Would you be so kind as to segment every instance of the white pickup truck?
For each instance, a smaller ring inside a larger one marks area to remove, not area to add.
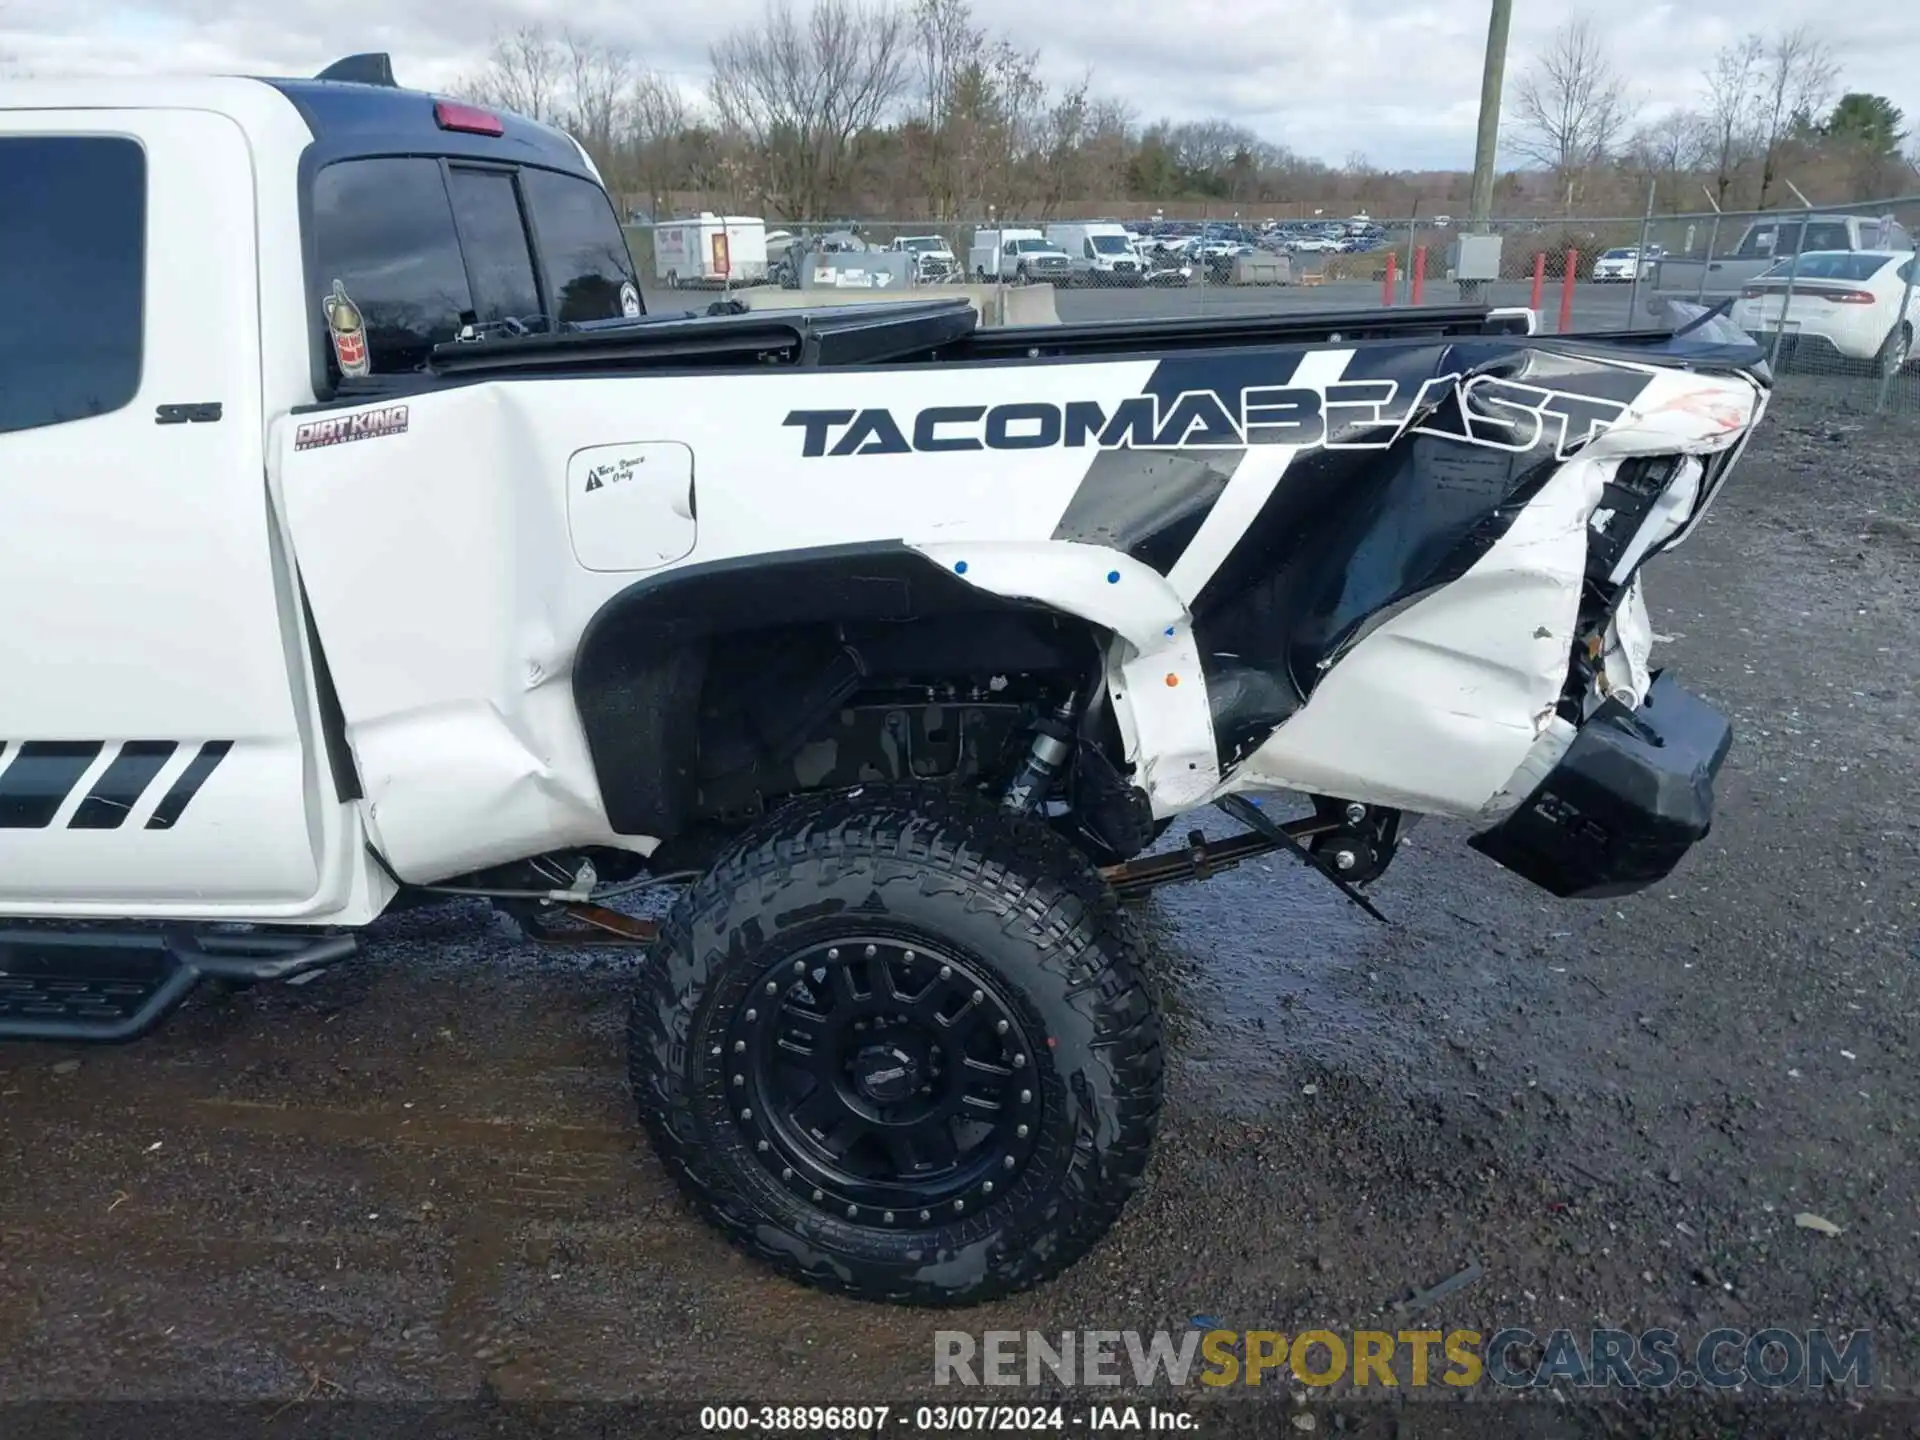
[[[1771,381],[1754,343],[1710,314],[1674,333],[1538,337],[1528,318],[1469,306],[981,329],[965,299],[794,311],[645,315],[615,212],[582,148],[553,129],[395,87],[383,57],[353,57],[318,78],[22,82],[0,101],[0,658],[0,1039],[118,1042],[150,1030],[205,976],[248,982],[304,977],[351,957],[358,933],[398,903],[486,895],[539,934],[584,923],[645,944],[631,1015],[631,1087],[666,1167],[731,1239],[787,1275],[870,1299],[971,1303],[1044,1280],[1092,1247],[1140,1184],[1162,1096],[1160,1025],[1122,900],[1281,849],[1362,907],[1415,815],[1465,820],[1476,848],[1558,896],[1615,896],[1663,880],[1707,832],[1728,723],[1650,666],[1640,569],[1696,526],[1763,410]],[[1214,805],[1241,821],[1240,834],[1152,850],[1176,817]],[[614,904],[653,885],[681,892],[656,930]]]

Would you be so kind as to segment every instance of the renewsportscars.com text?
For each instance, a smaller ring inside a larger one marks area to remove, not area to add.
[[[1232,1330],[1029,1332],[934,1332],[935,1385],[1248,1386],[1294,1382],[1317,1388],[1349,1382],[1356,1388],[1470,1387],[1487,1384],[1516,1389],[1558,1386],[1636,1389],[1691,1388],[1873,1386],[1872,1336],[1867,1332],[1714,1329],[1690,1344],[1672,1330],[1559,1329],[1544,1333],[1512,1327],[1497,1330],[1301,1331]]]

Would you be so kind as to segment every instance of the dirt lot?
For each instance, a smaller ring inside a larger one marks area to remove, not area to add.
[[[1374,896],[1396,923],[1382,929],[1279,858],[1145,904],[1174,1030],[1169,1109],[1150,1186],[1093,1258],[1041,1293],[948,1319],[828,1300],[765,1277],[688,1216],[636,1134],[621,1080],[626,958],[562,956],[528,947],[484,910],[458,905],[387,920],[365,960],[306,986],[201,998],[152,1040],[124,1051],[0,1048],[0,1398],[21,1399],[656,1399],[844,1402],[928,1394],[934,1330],[1186,1329],[1201,1315],[1228,1329],[1394,1328],[1393,1300],[1478,1264],[1484,1273],[1420,1317],[1434,1327],[1666,1326],[1694,1338],[1717,1326],[1872,1329],[1879,1395],[1920,1396],[1920,1050],[1920,728],[1911,633],[1920,595],[1920,427],[1842,418],[1809,383],[1785,399],[1701,534],[1648,578],[1663,659],[1736,718],[1717,832],[1672,881],[1625,903],[1558,905],[1465,849],[1454,827],[1427,824]],[[1653,1409],[1587,1396],[1527,1408],[1583,1429],[1617,1421],[1667,1434],[1716,1427],[1704,1401],[1677,1393]],[[1865,1421],[1897,1434],[1920,1415],[1832,1400],[1789,1408],[1794,1433]],[[1373,1428],[1393,1406],[1318,1397],[1320,1430]],[[1407,1406],[1438,1434],[1439,1415],[1486,1407]],[[1837,1236],[1795,1226],[1800,1211],[1829,1218]],[[1295,1433],[1275,1414],[1258,1433]]]

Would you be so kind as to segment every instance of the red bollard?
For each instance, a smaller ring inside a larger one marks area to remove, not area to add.
[[[1389,252],[1385,258],[1385,267],[1383,283],[1382,304],[1389,307],[1395,303],[1397,284],[1397,267],[1395,253]]]
[[[1412,272],[1410,279],[1410,303],[1417,306],[1422,303],[1427,259],[1427,250],[1425,246],[1415,248]]]
[[[1530,308],[1537,313],[1542,311],[1547,257],[1545,252],[1537,252],[1535,257],[1530,304]]]
[[[1558,328],[1559,334],[1571,331],[1575,283],[1577,277],[1579,254],[1577,250],[1570,249],[1567,253],[1562,288]]]

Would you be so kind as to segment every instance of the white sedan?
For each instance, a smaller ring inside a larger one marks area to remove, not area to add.
[[[1652,279],[1654,269],[1652,256],[1643,259],[1638,247],[1617,247],[1603,252],[1595,261],[1591,277],[1595,283],[1615,282],[1629,283],[1636,279],[1636,270],[1641,281]]]
[[[1770,345],[1777,334],[1796,357],[1820,356],[1870,363],[1881,376],[1896,374],[1915,363],[1915,335],[1920,332],[1920,261],[1912,251],[1811,251],[1800,256],[1796,272],[1792,260],[1784,260],[1746,284],[1730,315],[1738,326]]]

